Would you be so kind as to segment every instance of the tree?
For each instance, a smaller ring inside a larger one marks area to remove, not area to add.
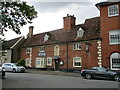
[[[32,20],[37,17],[37,10],[36,12],[34,6],[30,6],[25,3],[27,2],[0,2],[1,6],[0,4],[0,20],[1,32],[4,36],[4,31],[12,30],[18,34],[22,33],[20,31],[20,27],[27,24],[28,23],[32,23]]]

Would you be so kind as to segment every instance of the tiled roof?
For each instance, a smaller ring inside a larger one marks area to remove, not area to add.
[[[2,43],[2,48],[3,50],[10,49],[10,47],[12,47],[21,37],[13,39],[12,40],[6,41]]]
[[[26,39],[26,40],[22,46],[23,47],[30,47],[44,45],[50,44],[61,43],[72,42],[86,40],[96,39],[100,38],[99,28],[100,24],[100,22],[99,17],[94,17],[96,18],[86,19],[86,20],[84,24],[80,24],[75,26],[72,30],[68,30],[68,31],[61,29],[55,30],[48,32],[38,34],[34,35],[31,37]],[[84,30],[84,33],[83,37],[77,37],[77,31],[80,27],[81,28]],[[50,35],[50,38],[46,41],[44,41],[44,36],[46,33]]]

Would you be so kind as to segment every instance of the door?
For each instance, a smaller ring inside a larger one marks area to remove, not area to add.
[[[55,71],[58,71],[59,69],[59,59],[56,59],[55,62]]]

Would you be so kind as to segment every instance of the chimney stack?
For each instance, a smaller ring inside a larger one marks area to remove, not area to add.
[[[66,17],[63,17],[64,27],[63,26],[64,30],[72,30],[70,29],[74,28],[76,21],[76,17],[75,19],[74,15],[70,15],[68,13]]]
[[[29,28],[28,38],[30,38],[33,34],[33,28],[35,27],[31,26]]]

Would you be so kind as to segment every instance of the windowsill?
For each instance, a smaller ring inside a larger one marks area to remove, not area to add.
[[[72,49],[78,51],[82,49]]]
[[[81,66],[72,66],[75,67],[83,67]]]
[[[115,14],[117,15],[108,15],[109,18],[119,16],[119,14]]]

